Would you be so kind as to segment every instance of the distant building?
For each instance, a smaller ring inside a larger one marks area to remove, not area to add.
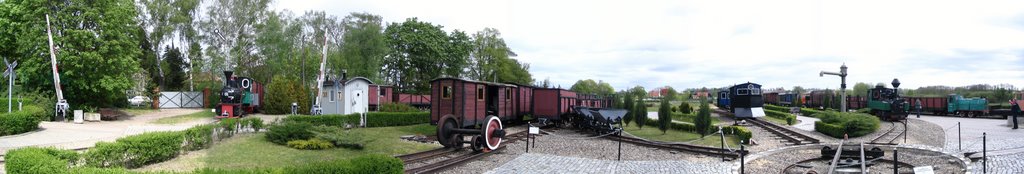
[[[699,90],[701,91],[696,91],[691,94],[691,99],[696,99],[708,97],[710,96],[710,92],[709,92],[705,90]]]
[[[659,98],[670,95],[669,94],[669,90],[672,89],[670,86],[666,86],[662,87],[659,87],[652,90],[648,92],[649,97],[652,98]]]

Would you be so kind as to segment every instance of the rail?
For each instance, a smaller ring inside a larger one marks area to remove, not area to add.
[[[493,153],[493,152],[473,152],[456,156],[440,161],[413,168],[407,168],[404,173],[416,174],[417,173],[432,173],[477,159]],[[458,151],[458,149],[451,149],[445,150],[445,147],[433,150],[397,156],[398,158],[402,159],[403,163],[409,165],[407,164],[422,162],[428,159],[432,159],[444,156],[447,156]],[[507,143],[512,143],[527,138],[527,131],[524,131],[512,134],[507,137]],[[499,151],[504,150],[506,146],[501,146],[493,151]]]
[[[779,136],[796,145],[807,144],[815,144],[820,143],[820,140],[809,136],[786,128],[778,125],[761,120],[747,120],[757,126],[761,127],[770,132]],[[809,143],[803,143],[807,141]]]
[[[895,145],[899,143],[895,143],[898,138],[902,136],[905,137],[907,132],[907,126],[906,122],[899,121],[904,124],[903,125],[902,129],[897,135],[896,133],[899,128],[899,124],[895,124],[898,122],[890,122],[892,126],[890,128],[887,132],[872,139],[869,144],[882,144]],[[888,136],[892,136],[892,138],[887,138],[885,137],[890,137]]]
[[[748,151],[742,150],[733,150],[721,148],[710,147],[686,144],[669,143],[663,142],[651,141],[637,138],[614,135],[613,136],[609,136],[606,138],[613,139],[621,139],[623,142],[630,143],[642,146],[666,149],[683,151],[700,154],[712,156],[718,156],[725,157],[731,159],[738,159],[742,155],[748,154]]]

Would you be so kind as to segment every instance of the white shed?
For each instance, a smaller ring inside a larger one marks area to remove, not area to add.
[[[320,99],[323,114],[341,114],[364,113],[368,111],[368,106],[369,100],[368,95],[369,89],[369,85],[374,84],[369,80],[362,77],[357,77],[349,79],[324,82]]]

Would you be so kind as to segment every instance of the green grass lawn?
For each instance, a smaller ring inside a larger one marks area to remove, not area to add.
[[[672,119],[676,121],[680,121],[684,122],[693,123],[694,117],[695,119],[697,117],[694,115],[692,115],[683,114],[676,112],[672,114]],[[720,121],[720,119],[713,117],[711,117],[712,126],[713,125],[717,125]]]
[[[657,127],[645,126],[641,129],[634,124],[630,124],[629,126],[625,126],[625,131],[635,136],[651,140],[670,142],[685,142],[694,141],[689,144],[716,147],[721,147],[721,135],[707,136],[703,139],[700,139],[700,135],[696,133],[673,130],[668,130],[664,135]],[[729,146],[734,148],[738,147],[739,139],[733,135],[726,135],[726,142]]]
[[[209,119],[214,117],[216,113],[205,111],[207,110],[202,110],[204,111],[201,111],[189,114],[181,115],[170,117],[161,118],[157,120],[152,121],[149,123],[160,124],[174,124],[187,122],[195,120],[204,119]]]
[[[436,127],[428,124],[421,124],[408,126],[370,128],[362,128],[354,130],[363,133],[367,136],[377,139],[365,145],[365,150],[354,150],[342,148],[337,148],[325,150],[298,150],[266,141],[263,133],[245,135],[241,135],[216,144],[209,149],[206,156],[196,160],[202,160],[208,168],[259,168],[282,167],[324,161],[340,159],[348,159],[368,154],[374,154],[397,155],[429,150],[440,147],[439,145],[413,142],[401,140],[399,136],[418,134],[430,135],[435,133]]]
[[[773,117],[765,116],[763,117],[759,117],[759,119],[767,120],[768,121],[781,125],[787,125],[787,124],[786,120]],[[796,124],[799,122],[798,120],[793,123]]]

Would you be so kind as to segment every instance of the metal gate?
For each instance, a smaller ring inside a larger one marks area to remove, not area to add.
[[[161,92],[159,100],[159,108],[199,108],[203,107],[203,102],[204,100],[202,92]]]

